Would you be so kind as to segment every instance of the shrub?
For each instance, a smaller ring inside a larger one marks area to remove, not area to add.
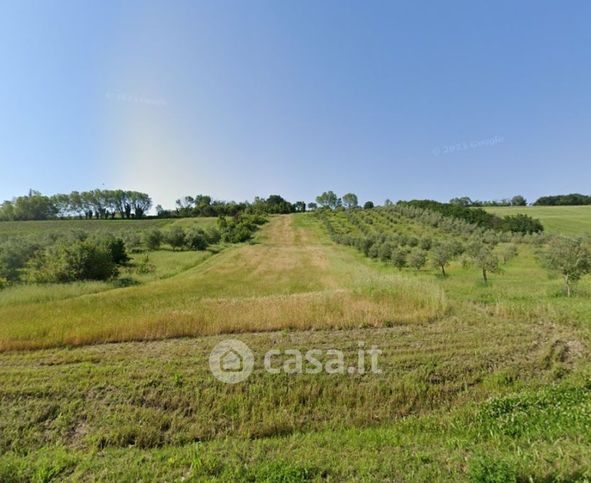
[[[253,229],[248,223],[242,222],[237,223],[232,223],[228,224],[222,235],[222,240],[229,243],[239,243],[247,241],[252,237]]]
[[[185,241],[186,246],[190,249],[195,250],[201,251],[207,249],[208,244],[205,232],[200,228],[197,227],[192,229],[186,234]]]
[[[231,243],[239,243],[247,241],[252,237],[252,230],[247,226],[239,223],[233,232],[231,239]]]
[[[215,244],[220,242],[221,238],[221,234],[218,229],[214,227],[210,227],[206,229],[205,234],[206,240],[208,244]]]
[[[47,248],[32,259],[29,268],[29,280],[36,282],[69,282],[85,280],[107,280],[117,276],[117,267],[107,246],[103,243],[88,240],[71,243],[62,242]]]
[[[20,280],[22,271],[25,267],[28,261],[34,254],[38,247],[23,240],[13,240],[0,245],[0,278],[6,279],[8,281],[15,282]]]
[[[527,234],[543,232],[544,228],[540,221],[524,214],[518,214],[516,215],[504,217],[501,226],[503,230],[513,232]]]
[[[164,240],[163,233],[158,229],[152,229],[144,234],[144,242],[146,246],[149,250],[158,250]]]
[[[122,265],[126,264],[130,260],[126,250],[126,246],[124,241],[120,238],[112,238],[106,241],[106,245],[111,255],[113,262],[118,265]]]
[[[166,233],[166,242],[175,250],[184,246],[186,242],[186,236],[185,232],[182,227],[178,226],[174,226]]]

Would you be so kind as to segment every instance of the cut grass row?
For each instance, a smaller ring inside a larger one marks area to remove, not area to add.
[[[141,477],[172,479],[187,477],[225,480],[276,471],[278,476],[297,470],[312,478],[393,480],[419,479],[464,480],[472,459],[493,454],[492,462],[508,458],[524,476],[589,471],[588,461],[579,458],[591,449],[591,440],[585,428],[591,423],[591,392],[584,371],[586,361],[573,349],[581,336],[576,330],[545,324],[496,321],[484,318],[463,322],[452,318],[429,324],[380,329],[249,334],[239,337],[255,351],[255,370],[246,384],[230,385],[217,382],[209,372],[207,359],[212,347],[224,337],[211,337],[0,354],[0,405],[0,479],[9,472],[31,476],[31,471],[56,471],[60,477],[131,480]],[[353,361],[359,341],[378,346],[383,352],[378,361],[382,374],[350,375],[273,375],[262,370],[263,354],[270,349],[337,348]],[[560,439],[561,458],[551,459],[556,439]],[[558,389],[541,398],[536,395],[558,384]],[[279,466],[267,468],[268,461],[277,461]]]

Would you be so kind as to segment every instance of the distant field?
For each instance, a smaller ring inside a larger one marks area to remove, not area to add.
[[[546,232],[555,234],[576,235],[587,235],[591,234],[591,206],[572,206],[544,207],[532,206],[530,207],[494,207],[486,208],[486,210],[492,213],[503,216],[523,213],[539,219],[544,225]]]

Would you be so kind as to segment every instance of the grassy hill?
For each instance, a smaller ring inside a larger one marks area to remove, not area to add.
[[[591,235],[591,206],[530,206],[526,207],[494,207],[486,208],[487,211],[502,216],[511,215],[521,213],[529,215],[540,220],[548,233],[580,236],[585,235]]]
[[[56,286],[17,286],[0,292],[0,480],[134,480],[301,481],[310,480],[483,481],[496,475],[499,481],[576,481],[591,477],[590,461],[591,387],[590,356],[591,282],[583,279],[572,300],[561,295],[561,280],[548,274],[537,258],[538,245],[525,239],[518,243],[518,257],[506,262],[485,286],[478,269],[456,260],[448,268],[449,277],[443,279],[434,267],[395,269],[391,262],[369,257],[355,248],[331,242],[324,219],[312,213],[271,217],[252,243],[214,246],[205,252],[175,252],[164,249],[148,253],[156,272],[145,275],[129,274],[137,280],[132,286],[92,282]],[[360,343],[381,348],[380,374],[271,374],[263,370],[263,357],[268,350],[340,349],[348,360],[356,358]],[[461,236],[402,214],[377,209],[329,214],[329,224],[341,235],[377,237],[411,245],[425,239],[450,241]],[[210,349],[228,337],[240,339],[254,351],[255,370],[247,382],[229,386],[216,380],[208,369]],[[38,229],[14,224],[12,233]],[[212,220],[177,220],[183,223],[208,223]],[[494,248],[500,254],[507,241]]]
[[[386,323],[421,322],[439,317],[445,312],[445,301],[441,291],[434,283],[406,280],[395,274],[376,274],[364,265],[357,262],[348,251],[335,249],[309,217],[282,216],[274,218],[261,232],[258,243],[205,252],[196,257],[194,266],[171,277],[145,284],[81,295],[75,292],[69,297],[32,303],[0,303],[0,349],[22,349],[161,338],[265,330],[322,328],[327,327],[380,326]],[[8,292],[7,297],[17,299],[19,290],[30,291],[29,287],[18,287],[15,294]],[[387,288],[390,297],[382,297]]]

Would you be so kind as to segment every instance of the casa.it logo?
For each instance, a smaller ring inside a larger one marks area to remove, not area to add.
[[[368,349],[363,341],[358,341],[358,351],[344,351],[332,348],[326,349],[313,348],[306,351],[294,348],[281,350],[276,348],[268,350],[265,354],[263,368],[268,374],[286,374],[290,375],[307,374],[318,374],[322,372],[331,375],[340,375],[361,376],[368,373],[375,374],[383,373],[378,364],[378,357],[382,352],[377,346],[373,345]],[[218,343],[210,353],[209,362],[211,373],[221,382],[232,384],[243,382],[252,374],[254,366],[254,355],[250,348],[243,342],[233,339],[229,339]]]
[[[215,377],[222,382],[230,384],[236,384],[244,381],[249,377],[253,370],[254,366],[254,354],[246,344],[238,340],[231,339],[222,341],[215,346],[210,354],[209,361],[210,370]]]

